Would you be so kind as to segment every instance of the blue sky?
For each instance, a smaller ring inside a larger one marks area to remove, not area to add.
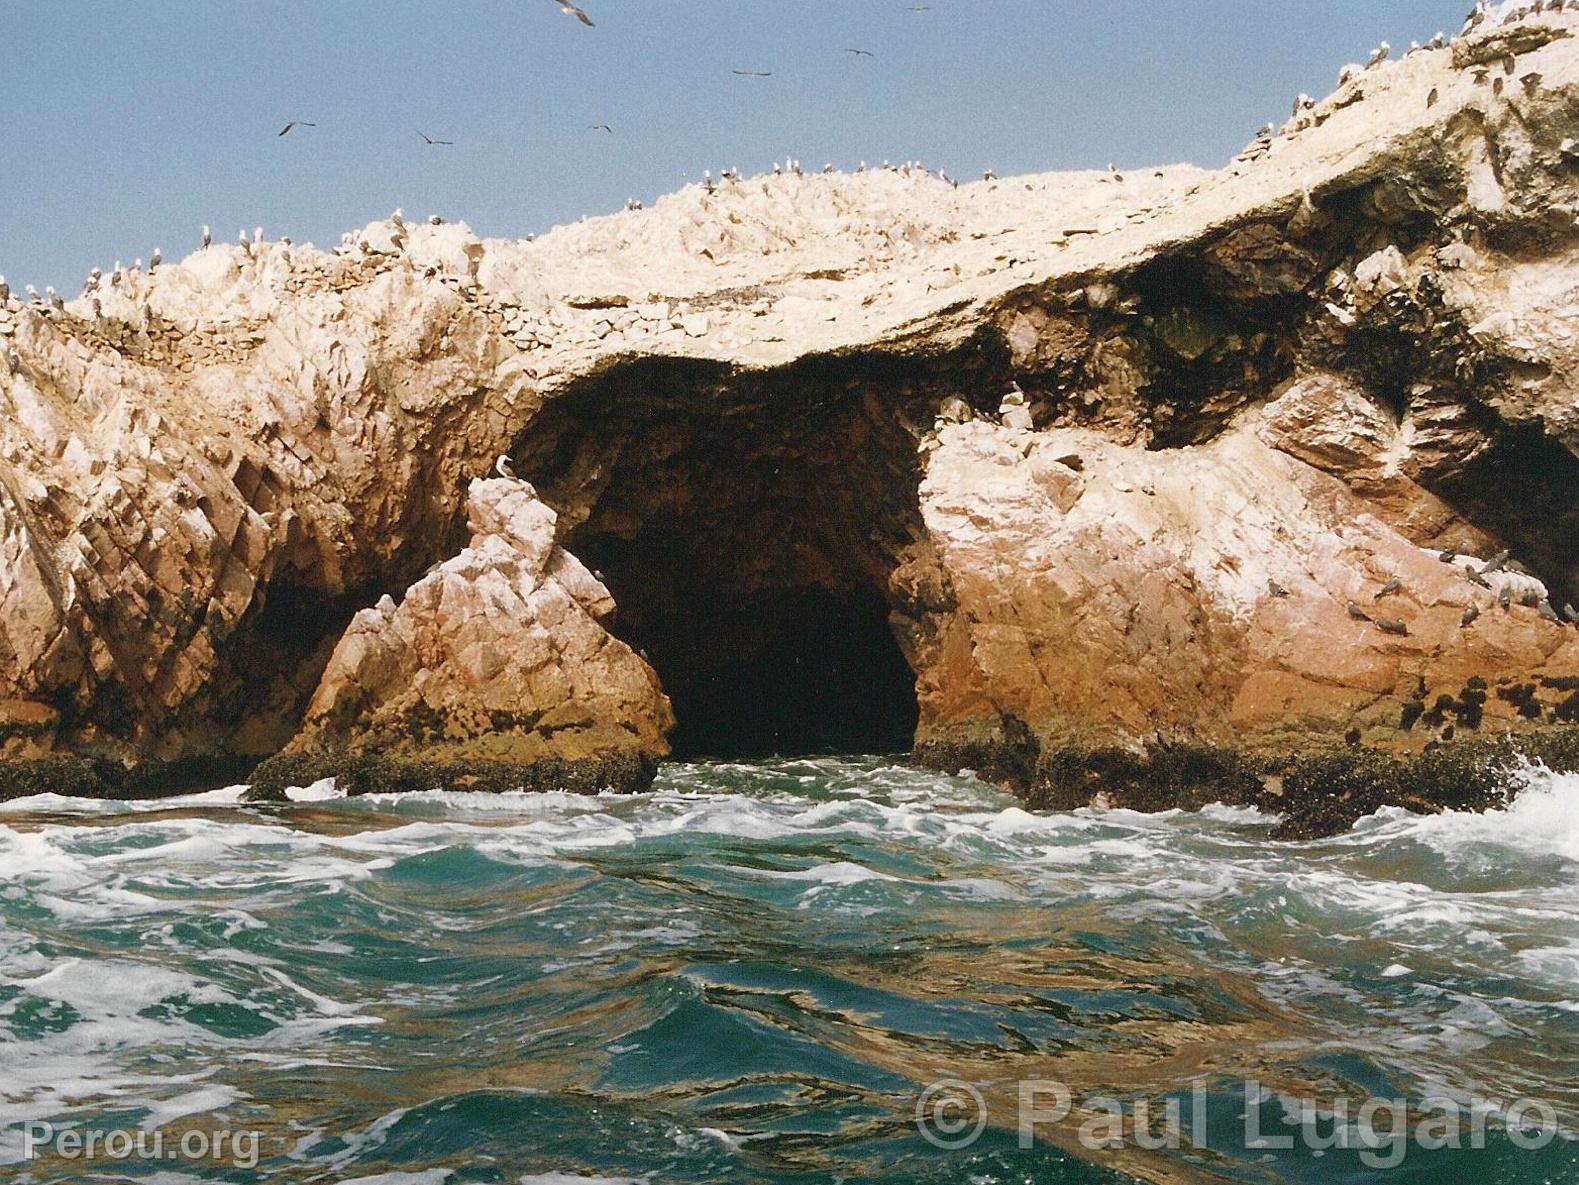
[[[172,259],[194,247],[201,223],[230,240],[242,225],[322,243],[395,208],[468,220],[483,235],[520,235],[674,189],[710,167],[760,170],[791,154],[809,166],[917,158],[960,176],[1181,161],[1221,165],[1265,122],[1286,119],[1295,93],[1327,94],[1342,63],[1361,59],[1384,37],[1396,47],[1459,27],[1468,0],[582,0],[598,26],[589,30],[543,0],[0,0],[0,274],[75,294],[88,268],[148,256],[157,244]],[[319,123],[280,139],[278,129],[291,118]],[[738,78],[731,69],[772,70],[772,78]],[[456,145],[426,147],[418,131]]]

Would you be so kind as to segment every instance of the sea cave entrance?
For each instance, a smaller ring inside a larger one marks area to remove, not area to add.
[[[930,422],[935,400],[893,373],[858,376],[815,362],[741,381],[725,368],[649,358],[561,395],[540,413],[514,454],[519,469],[561,514],[563,542],[605,581],[620,607],[612,631],[648,657],[673,702],[678,724],[672,739],[677,758],[729,758],[910,750],[919,717],[914,676],[902,644],[910,628],[888,584],[905,550],[921,537],[917,492],[920,476],[912,422]]]

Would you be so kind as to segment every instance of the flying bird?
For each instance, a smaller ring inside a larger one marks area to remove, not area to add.
[[[876,55],[873,52],[857,48],[846,48],[844,52],[857,56],[871,57],[875,58]]]
[[[293,120],[284,125],[277,137],[284,137],[296,129],[301,127],[312,128],[317,128],[316,123]]]
[[[419,130],[418,134],[428,146],[453,146],[454,142],[436,139],[431,138]]]
[[[611,126],[602,123],[591,125],[590,130],[603,132],[612,135],[614,132]]]
[[[554,0],[559,6],[562,12],[574,17],[587,27],[595,27],[593,22],[585,11],[569,0]]]
[[[730,72],[738,76],[759,78],[772,77],[772,71],[752,71],[735,69]]]

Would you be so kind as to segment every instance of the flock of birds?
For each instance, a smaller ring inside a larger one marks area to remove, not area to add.
[[[586,11],[569,0],[550,0],[567,15],[571,16],[587,27],[592,28],[595,24]],[[276,135],[283,138],[299,128],[317,128],[317,123],[303,120],[289,120]],[[732,69],[731,73],[737,76],[752,78],[773,78],[773,71],[758,69]],[[427,146],[454,146],[455,141],[433,138],[419,130],[418,135]],[[869,50],[856,47],[846,47],[843,52],[858,57],[875,58],[876,54]],[[590,130],[612,135],[615,131],[607,122],[591,125]],[[930,5],[909,5],[905,11],[920,13],[933,11]]]
[[[1498,20],[1499,5],[1488,0],[1476,0],[1475,6],[1466,17],[1458,37],[1463,39],[1496,20],[1496,27],[1508,27],[1545,13],[1579,12],[1579,0],[1535,0],[1528,4],[1502,10]],[[1392,46],[1385,40],[1371,51],[1365,62],[1343,66],[1336,83],[1341,90],[1365,73],[1381,67],[1392,58]],[[1316,100],[1303,92],[1295,100],[1290,122],[1284,132],[1298,134],[1316,122]],[[1268,122],[1259,131],[1239,160],[1251,160],[1263,154],[1271,147],[1275,124]],[[1439,32],[1424,45],[1415,40],[1403,56],[1410,57],[1422,52],[1446,48],[1453,41],[1445,33]],[[1476,85],[1485,85],[1491,74],[1489,67],[1476,65],[1473,69]],[[1528,91],[1541,82],[1541,75],[1531,73],[1521,80]],[[1429,110],[1440,100],[1440,90],[1432,87],[1425,102]],[[1505,86],[1501,77],[1491,80],[1494,92],[1500,96]],[[1504,63],[1507,73],[1514,72],[1516,58],[1510,53]]]
[[[1543,13],[1579,12],[1579,0],[1534,0],[1522,6],[1502,9],[1501,26],[1511,25]],[[1495,18],[1500,6],[1490,0],[1477,0],[1465,21],[1459,37],[1468,36]],[[1391,57],[1391,46],[1384,40],[1369,56],[1364,65],[1346,66],[1337,80],[1343,87],[1360,72],[1377,68]],[[886,171],[933,176],[958,189],[960,182],[941,169],[935,172],[918,160],[895,165],[885,160],[881,167]],[[43,310],[64,311],[64,299],[50,286],[41,297],[31,284],[25,288],[32,305]],[[738,183],[745,178],[741,168],[722,169],[716,182],[711,169],[704,171],[702,185],[708,193],[716,192],[721,183]],[[590,29],[596,26],[589,14],[572,0],[550,0],[564,13]],[[1293,111],[1295,129],[1317,106],[1311,97],[1303,93],[1295,99]],[[1269,147],[1274,127],[1269,123],[1260,130],[1250,149],[1241,158],[1255,155]],[[773,175],[806,175],[801,161],[788,158],[772,165]],[[317,122],[292,118],[281,127],[276,136],[283,138],[302,129],[317,129]],[[1450,40],[1440,32],[1424,46],[1413,42],[1408,54],[1445,47]],[[240,246],[249,252],[262,241],[262,228],[255,228],[250,238],[244,228],[239,235]],[[92,296],[105,277],[101,270],[95,267],[84,285],[84,296]],[[431,136],[419,130],[416,135],[428,147],[454,147],[455,141]],[[772,77],[771,70],[735,69],[732,74],[755,78]],[[590,131],[605,135],[615,135],[613,125],[603,122],[591,125]],[[1110,180],[1122,184],[1125,175],[1111,162],[1106,170]],[[870,50],[847,46],[843,52],[859,57],[876,57]],[[0,274],[0,304],[10,298],[10,287]],[[119,260],[108,277],[112,285],[119,283],[123,272]],[[213,242],[208,226],[202,227],[201,246],[208,247]],[[162,252],[156,247],[149,262],[149,271],[158,267]],[[908,5],[907,12],[922,13],[933,11],[929,5]],[[997,171],[988,167],[981,178],[987,182],[998,181]],[[625,204],[628,211],[641,210],[644,205],[634,197]],[[1476,69],[1476,82],[1484,82],[1485,68]],[[834,164],[823,165],[823,174],[836,172]],[[855,172],[864,174],[869,166],[863,160]],[[142,271],[143,261],[135,260],[133,271]],[[1526,85],[1540,76],[1526,75]],[[1433,89],[1429,102],[1434,102],[1438,93]],[[1579,159],[1579,144],[1573,154]]]
[[[1514,604],[1536,609],[1542,619],[1555,625],[1579,627],[1579,611],[1570,603],[1565,603],[1559,612],[1548,598],[1536,591],[1538,586],[1527,569],[1511,557],[1511,551],[1503,550],[1484,563],[1451,550],[1445,550],[1438,554],[1441,561],[1459,568],[1471,584],[1490,592],[1493,588],[1487,577],[1504,572],[1531,578],[1524,592],[1515,595],[1514,582],[1505,580],[1495,594],[1496,602],[1504,612],[1510,612]],[[1384,633],[1408,637],[1409,631],[1404,620],[1373,615],[1352,599],[1346,602],[1347,616],[1356,621],[1373,624]],[[1405,591],[1401,577],[1393,576],[1372,597],[1378,603]],[[1461,615],[1460,628],[1468,628],[1482,615],[1482,608],[1472,599]],[[1288,598],[1292,593],[1273,578],[1267,581],[1268,593],[1275,598]]]

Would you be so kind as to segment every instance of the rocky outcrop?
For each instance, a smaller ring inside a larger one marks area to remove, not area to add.
[[[540,782],[541,768],[588,788],[638,789],[650,782],[657,760],[668,755],[667,734],[674,724],[670,705],[648,663],[604,628],[616,608],[605,586],[555,540],[556,516],[525,482],[509,479],[472,481],[466,503],[472,540],[467,548],[421,577],[397,604],[389,596],[356,614],[331,656],[298,735],[282,756],[258,770],[259,796],[277,795],[282,782],[340,775],[373,762],[386,771],[398,764],[405,780],[464,784],[476,769],[496,771],[514,785]]]
[[[79,300],[0,307],[0,599],[0,753],[140,762],[352,751],[394,763],[452,744],[454,759],[568,761],[615,750],[656,756],[668,719],[638,646],[675,702],[677,745],[701,751],[738,718],[874,717],[873,737],[900,723],[929,760],[989,768],[1025,788],[1052,754],[1189,745],[1230,748],[1260,762],[1354,746],[1391,754],[1561,725],[1579,718],[1579,633],[1560,618],[1579,593],[1579,149],[1579,14],[1549,13],[1478,26],[1456,44],[1358,72],[1225,168],[1052,175],[955,186],[921,169],[743,178],[684,189],[647,209],[563,227],[535,242],[480,241],[460,224],[377,222],[332,250],[250,240],[95,279]],[[506,453],[558,516],[544,569],[468,517],[468,489]],[[543,627],[562,656],[541,667],[503,642]],[[620,610],[550,557],[573,553],[599,569]],[[763,684],[798,687],[794,711],[744,700]],[[450,613],[445,595],[499,613]],[[765,727],[761,745],[796,742]]]

